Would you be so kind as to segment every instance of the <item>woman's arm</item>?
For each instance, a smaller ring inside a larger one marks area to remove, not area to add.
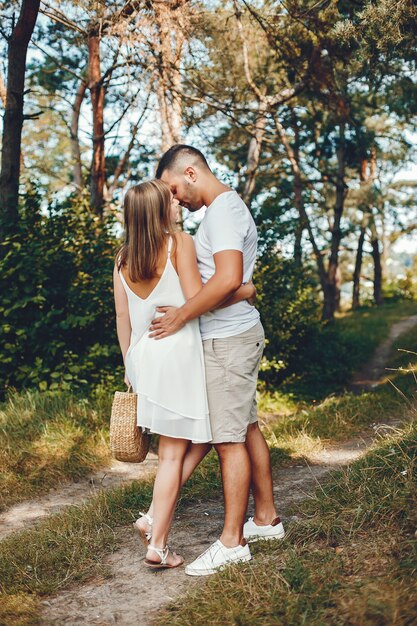
[[[131,333],[131,325],[130,321],[127,296],[119,275],[116,264],[115,266],[113,275],[114,289],[114,295],[116,315],[116,326],[118,339],[124,363],[125,357],[130,343]]]

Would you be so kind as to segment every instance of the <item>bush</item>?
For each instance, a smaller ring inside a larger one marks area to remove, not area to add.
[[[108,374],[111,378],[121,362],[116,336],[112,287],[112,274],[114,254],[117,242],[114,232],[114,220],[109,217],[102,221],[92,214],[85,199],[69,200],[42,211],[36,191],[27,194],[21,214],[18,232],[2,241],[0,260],[0,314],[3,320],[0,327],[0,376],[5,387],[36,387],[40,389],[76,388],[88,384],[98,384]]]
[[[299,360],[299,356],[310,337],[316,333],[321,326],[320,317],[320,304],[318,300],[316,288],[312,277],[305,268],[297,268],[292,261],[286,259],[268,249],[258,260],[255,271],[254,280],[258,292],[257,301],[257,306],[260,312],[266,335],[266,346],[260,374],[261,379],[270,384],[276,385],[296,371]]]

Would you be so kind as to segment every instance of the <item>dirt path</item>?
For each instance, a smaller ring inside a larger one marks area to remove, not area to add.
[[[394,342],[403,334],[412,329],[417,323],[417,314],[392,324],[388,338],[379,345],[371,359],[357,374],[354,378],[350,386],[351,390],[358,392],[375,387],[386,381],[387,377],[385,370]]]
[[[173,571],[152,572],[143,566],[144,548],[131,529],[127,527],[120,529],[121,548],[107,558],[104,565],[110,573],[108,578],[96,579],[83,586],[75,586],[43,602],[42,625],[62,624],[74,626],[83,624],[105,626],[116,624],[123,626],[150,626],[159,608],[197,584],[204,584],[204,580],[187,577],[183,568]],[[331,470],[339,468],[360,457],[376,437],[392,427],[381,425],[368,432],[361,438],[352,439],[338,446],[329,446],[317,454],[310,464],[302,461],[290,467],[276,469],[274,473],[274,489],[284,523],[293,504],[311,494]],[[220,492],[219,499],[187,507],[176,515],[170,541],[173,548],[189,562],[218,538],[222,527],[223,509]]]
[[[108,489],[136,479],[141,479],[155,472],[157,465],[157,456],[150,452],[144,464],[121,463],[113,460],[110,467],[104,468],[99,471],[76,482],[57,487],[41,498],[25,501],[12,507],[0,514],[0,541],[12,533],[26,528],[46,517],[57,512],[65,506],[81,503],[104,489]]]

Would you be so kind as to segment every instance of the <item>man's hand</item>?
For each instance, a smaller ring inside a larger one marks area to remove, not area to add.
[[[181,308],[172,307],[166,306],[168,307],[157,307],[156,311],[164,313],[164,315],[156,318],[152,321],[150,329],[153,332],[148,336],[157,339],[161,339],[171,335],[181,329],[185,325],[186,321],[183,316]]]

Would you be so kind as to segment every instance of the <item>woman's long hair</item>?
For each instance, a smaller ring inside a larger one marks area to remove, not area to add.
[[[158,179],[136,185],[128,190],[124,198],[124,208],[125,240],[117,255],[117,261],[118,269],[127,265],[129,277],[132,282],[137,282],[154,278],[157,274],[157,266],[160,255],[165,246],[167,237],[175,232],[171,220],[171,193],[167,185]]]

